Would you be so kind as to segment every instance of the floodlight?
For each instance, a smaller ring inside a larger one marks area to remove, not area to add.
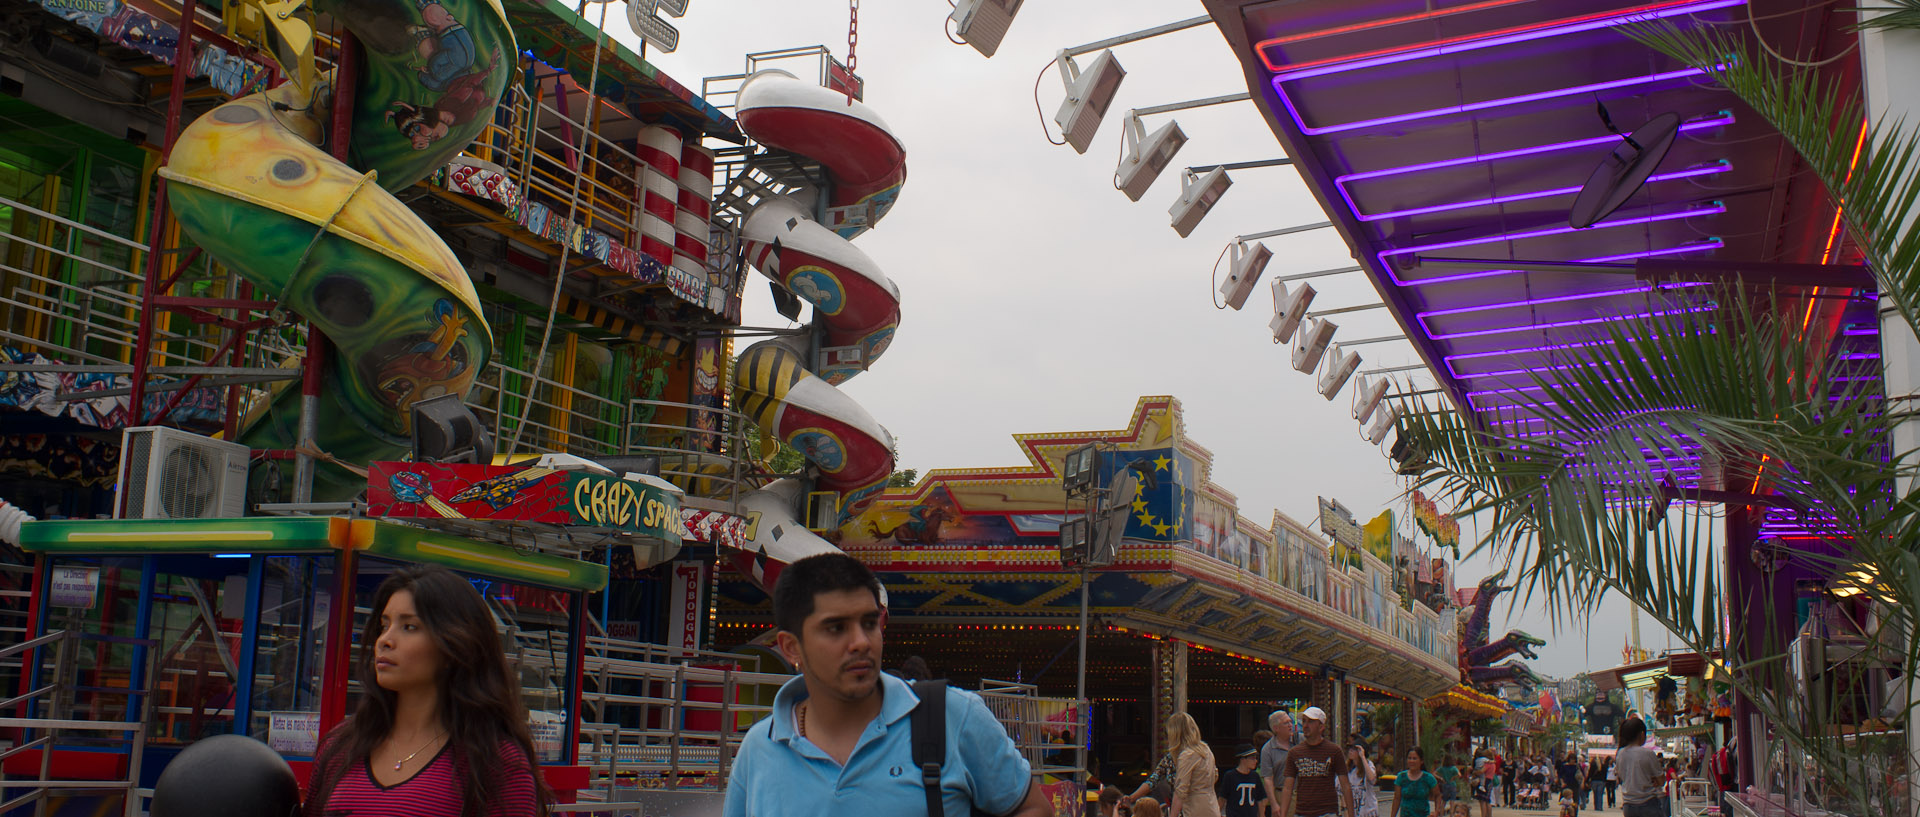
[[[1187,137],[1176,122],[1169,122],[1148,135],[1138,114],[1129,111],[1123,131],[1126,150],[1116,169],[1116,185],[1133,201],[1137,202],[1187,141]]]
[[[1396,434],[1395,442],[1389,447],[1389,456],[1396,466],[1396,473],[1405,476],[1418,476],[1428,469],[1429,461],[1424,451],[1413,443],[1403,434]]]
[[[1392,405],[1388,405],[1375,412],[1373,424],[1366,428],[1364,432],[1365,439],[1370,443],[1379,444],[1389,430],[1393,429],[1398,420],[1398,411]]]
[[[1261,243],[1256,243],[1250,251],[1244,239],[1231,244],[1231,258],[1230,273],[1221,286],[1220,291],[1228,306],[1239,311],[1249,296],[1252,288],[1272,257],[1272,253]]]
[[[1170,209],[1171,223],[1176,232],[1182,237],[1187,237],[1200,220],[1207,214],[1232,183],[1223,166],[1216,166],[1201,176],[1190,169],[1186,172],[1180,197]]]
[[[447,394],[411,404],[412,455],[415,462],[488,464],[492,462],[494,450],[493,440],[485,427],[457,394]]]
[[[1062,566],[1069,568],[1078,567],[1086,562],[1091,543],[1091,521],[1085,516],[1079,516],[1061,523],[1059,530],[1059,547]]]
[[[1095,466],[1097,449],[1092,445],[1085,445],[1071,451],[1063,458],[1062,469],[1062,479],[1063,489],[1070,493],[1076,493],[1092,486],[1095,476]]]
[[[1065,50],[1060,51],[1058,61],[1067,93],[1055,117],[1067,142],[1079,153],[1085,153],[1113,99],[1125,73],[1111,49],[1101,51],[1085,71],[1081,71]]]
[[[1337,324],[1323,318],[1310,318],[1304,330],[1300,331],[1294,341],[1292,357],[1292,366],[1297,371],[1310,374],[1315,371],[1334,333],[1337,329]]]
[[[1290,293],[1284,282],[1276,280],[1271,287],[1274,298],[1275,315],[1270,325],[1275,343],[1285,343],[1291,340],[1298,326],[1303,319],[1315,296],[1316,290],[1309,284],[1299,284],[1297,289]]]
[[[1363,374],[1357,387],[1352,408],[1352,415],[1354,419],[1363,424],[1367,423],[1382,400],[1390,382],[1388,378],[1382,377],[1370,382]]]
[[[1359,353],[1351,351],[1344,351],[1340,345],[1334,343],[1329,363],[1320,375],[1317,388],[1326,400],[1331,401],[1350,378],[1361,360]]]
[[[1024,0],[959,0],[948,17],[955,24],[955,35],[986,57],[993,57]]]

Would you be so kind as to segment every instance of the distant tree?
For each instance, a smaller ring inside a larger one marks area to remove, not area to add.
[[[917,481],[917,469],[895,470],[888,479],[887,486],[891,488],[912,488]]]

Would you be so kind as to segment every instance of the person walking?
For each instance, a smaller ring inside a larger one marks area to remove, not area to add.
[[[1355,743],[1347,748],[1348,786],[1355,799],[1355,817],[1380,817],[1378,805],[1378,772],[1369,758],[1366,746]]]
[[[1282,777],[1284,765],[1293,742],[1295,731],[1291,715],[1284,709],[1276,709],[1268,715],[1269,727],[1272,731],[1272,737],[1262,745],[1259,754],[1258,771],[1266,790],[1268,803],[1271,808],[1277,808],[1279,803],[1279,787],[1283,785]]]
[[[1417,747],[1409,750],[1405,760],[1405,768],[1395,776],[1395,788],[1390,817],[1433,817],[1438,812],[1440,805],[1437,777],[1424,769],[1424,753]]]
[[[1585,778],[1591,795],[1592,807],[1595,811],[1601,810],[1604,792],[1604,771],[1600,760],[1597,756],[1590,759]]]
[[[1644,746],[1646,731],[1645,722],[1638,718],[1627,718],[1620,727],[1618,736],[1620,748],[1615,759],[1621,790],[1621,806],[1624,817],[1668,817],[1663,808],[1664,771],[1658,755]]]
[[[321,743],[301,811],[305,817],[345,814],[403,814],[427,817],[535,817],[546,814],[549,799],[543,785],[516,674],[507,661],[486,603],[468,581],[443,567],[412,566],[391,573],[377,588],[363,635],[357,673],[363,692],[352,717],[333,729]]]
[[[919,782],[913,755],[913,714],[922,702],[911,683],[882,670],[883,635],[882,585],[864,564],[840,552],[798,559],[781,572],[772,593],[776,648],[801,673],[779,687],[770,714],[750,727],[736,755],[722,805],[725,817],[782,817],[819,814],[829,803],[836,814],[924,815],[936,805],[950,817],[964,817],[976,809],[1005,817],[1051,817],[1053,810],[1006,731],[976,693],[945,687],[945,751],[933,792]]]
[[[1176,771],[1172,800],[1167,809],[1167,817],[1220,817],[1220,805],[1215,789],[1218,778],[1218,771],[1212,751],[1202,739],[1197,725],[1192,716],[1184,712],[1177,712],[1168,720],[1167,735],[1176,757]]]
[[[1353,801],[1346,775],[1347,771],[1344,753],[1325,739],[1327,728],[1327,714],[1318,707],[1309,707],[1300,714],[1306,740],[1291,749],[1283,768],[1284,784],[1279,801],[1279,817],[1325,817],[1329,815],[1353,817]]]
[[[1451,808],[1451,804],[1462,799],[1460,788],[1461,773],[1451,754],[1443,754],[1440,767],[1435,771],[1440,783],[1440,795],[1443,812]]]
[[[1610,757],[1605,761],[1604,772],[1605,797],[1606,807],[1611,809],[1616,807],[1616,793],[1618,786],[1618,776],[1615,758]]]
[[[1561,790],[1573,792],[1573,808],[1576,813],[1580,810],[1581,777],[1582,773],[1576,752],[1568,751],[1558,765],[1557,772]]]
[[[1257,771],[1259,748],[1252,744],[1241,745],[1236,755],[1236,767],[1221,774],[1215,791],[1221,801],[1221,811],[1224,817],[1264,817],[1267,804],[1266,789]]]

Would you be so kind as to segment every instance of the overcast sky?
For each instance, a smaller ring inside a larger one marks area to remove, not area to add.
[[[1115,49],[1128,76],[1087,155],[1047,142],[1064,88],[1055,68],[1039,78],[1039,113],[1035,112],[1034,81],[1057,50],[1203,14],[1196,0],[1029,0],[992,60],[942,34],[949,5],[939,0],[870,0],[859,9],[858,73],[866,80],[865,101],[887,121],[908,149],[909,176],[896,208],[856,243],[882,266],[903,292],[903,320],[888,354],[845,388],[899,439],[900,467],[920,469],[1022,465],[1012,433],[1120,428],[1141,395],[1171,394],[1182,400],[1189,436],[1215,453],[1213,479],[1239,497],[1241,514],[1264,524],[1273,508],[1311,524],[1318,496],[1336,497],[1364,520],[1398,500],[1403,490],[1380,450],[1364,441],[1349,414],[1348,390],[1329,404],[1270,338],[1271,299],[1264,279],[1242,312],[1215,309],[1210,269],[1232,237],[1326,220],[1294,169],[1236,170],[1233,186],[1188,239],[1170,229],[1168,209],[1179,192],[1174,167],[1136,204],[1111,186],[1125,110],[1246,91],[1240,67],[1217,28],[1210,24]],[[742,73],[747,53],[823,44],[845,60],[849,4],[835,0],[690,0],[676,53],[647,52],[649,61],[696,91],[703,77]],[[1518,627],[1550,640],[1535,668],[1554,677],[1618,664],[1629,618],[1627,604],[1616,599],[1583,630],[1553,631],[1543,610],[1495,608],[1494,635]],[[1251,102],[1146,117],[1149,130],[1175,117],[1191,140],[1176,158],[1178,167],[1278,158],[1281,148]],[[1353,255],[1330,229],[1265,240],[1275,256],[1266,276],[1350,266]],[[1358,274],[1318,279],[1316,309],[1380,303],[1369,280]],[[1338,315],[1336,341],[1400,334],[1384,309]],[[1408,343],[1359,346],[1363,370],[1420,362]],[[764,283],[747,287],[747,324],[788,325],[771,307]],[[606,27],[629,46],[637,44],[616,1]],[[1648,621],[1641,643],[1658,652],[1668,637]],[[1469,583],[1488,571],[1483,559],[1460,568]]]

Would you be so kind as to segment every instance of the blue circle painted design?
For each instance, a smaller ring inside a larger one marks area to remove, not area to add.
[[[837,472],[845,466],[845,449],[840,440],[829,432],[816,428],[802,430],[792,435],[788,443],[806,458],[828,472]]]
[[[786,287],[815,306],[824,314],[836,315],[845,307],[845,292],[839,280],[831,272],[816,266],[802,266],[791,273],[786,280]]]
[[[897,328],[897,324],[887,326],[870,334],[861,340],[861,344],[865,350],[865,358],[869,363],[883,355],[890,345]]]

